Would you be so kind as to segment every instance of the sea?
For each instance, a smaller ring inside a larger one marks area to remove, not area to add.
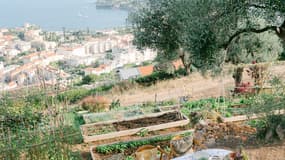
[[[112,9],[97,9],[95,4],[96,0],[0,0],[0,28],[10,28],[23,26],[26,23],[34,24],[40,26],[43,30],[52,31],[59,31],[63,30],[63,28],[71,30],[82,30],[86,29],[95,30],[101,30],[117,28],[125,27],[129,25],[127,21],[128,14],[128,10]]]

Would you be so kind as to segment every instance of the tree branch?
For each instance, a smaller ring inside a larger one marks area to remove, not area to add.
[[[244,33],[261,33],[271,30],[276,31],[277,27],[275,26],[267,26],[267,27],[260,29],[250,28],[246,28],[238,31],[230,37],[228,41],[224,44],[221,46],[225,49],[229,48],[228,47],[235,38]]]

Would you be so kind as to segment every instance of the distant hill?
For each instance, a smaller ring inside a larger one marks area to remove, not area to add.
[[[145,4],[146,0],[98,0],[94,3],[96,4],[96,8],[101,9],[99,8],[103,8],[114,9],[112,8],[118,9],[131,10],[136,8]]]

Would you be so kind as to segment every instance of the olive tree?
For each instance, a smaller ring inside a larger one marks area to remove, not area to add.
[[[256,34],[267,33],[271,36],[278,36],[279,40],[285,41],[285,0],[241,0],[237,1],[229,0],[148,0],[146,5],[131,14],[130,19],[133,25],[135,38],[135,44],[140,47],[149,47],[158,50],[160,54],[175,54],[180,57],[188,73],[190,72],[190,66],[193,65],[201,71],[221,69],[225,61],[236,63],[234,58],[232,59],[229,57],[236,57],[232,54],[238,54],[245,53],[243,49],[242,52],[233,51],[236,45],[240,43],[240,39],[245,39],[249,36],[254,36],[249,39],[256,39]],[[245,43],[239,46],[241,48],[254,47],[249,50],[254,57],[251,51],[255,48],[259,48],[260,43],[258,42],[257,45],[251,45],[245,46]],[[260,18],[263,22],[263,24],[256,23]],[[263,37],[257,37],[257,41],[260,41]]]

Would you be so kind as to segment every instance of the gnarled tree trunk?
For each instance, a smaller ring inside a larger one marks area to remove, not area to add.
[[[178,50],[178,53],[181,60],[186,71],[186,75],[189,75],[191,72],[190,68],[191,66],[191,62],[187,56],[187,54],[185,50],[181,48]]]
[[[279,38],[283,40],[283,43],[285,43],[285,20],[282,25],[280,26],[282,27],[277,27],[276,32],[276,34],[279,36],[277,37],[281,37]]]
[[[235,87],[239,87],[242,81],[243,75],[244,67],[238,67],[234,70],[233,77],[235,81]]]

